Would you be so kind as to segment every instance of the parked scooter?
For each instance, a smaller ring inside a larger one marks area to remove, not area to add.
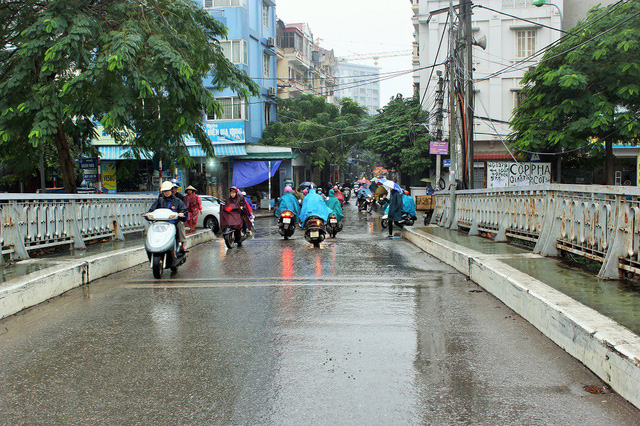
[[[323,219],[318,216],[313,215],[308,217],[304,224],[305,234],[305,239],[310,243],[314,245],[314,247],[318,248],[321,242],[325,240],[326,234],[325,223]]]
[[[296,226],[295,227],[296,220],[295,216],[293,212],[289,210],[284,210],[280,215],[278,220],[279,232],[284,238],[286,240],[294,234]]]
[[[336,234],[341,231],[342,231],[343,227],[343,224],[339,223],[335,214],[331,213],[329,217],[327,226],[326,228],[331,238],[335,238]]]
[[[170,268],[173,273],[177,272],[178,267],[184,263],[187,258],[187,254],[180,249],[176,236],[176,226],[170,222],[178,219],[178,213],[168,209],[157,209],[152,212],[146,214],[145,217],[151,224],[147,232],[147,237],[145,242],[145,246],[152,270],[154,278],[161,279],[163,274],[164,269]]]

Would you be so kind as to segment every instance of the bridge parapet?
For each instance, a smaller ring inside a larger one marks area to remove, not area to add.
[[[534,252],[549,256],[557,256],[562,251],[586,257],[602,264],[598,276],[604,278],[619,278],[623,270],[640,274],[640,188],[612,186],[551,184],[545,185],[455,191],[454,195],[443,191],[436,194],[436,205],[431,222],[453,229],[462,228],[469,230],[470,235],[477,235],[481,232],[491,233],[497,242],[514,238],[535,243]]]
[[[3,254],[10,254],[12,259],[27,259],[31,250],[69,244],[77,248],[85,248],[85,242],[97,239],[111,237],[123,239],[125,234],[145,230],[147,225],[146,221],[142,216],[157,197],[152,195],[105,195],[71,194],[0,194],[0,242]]]

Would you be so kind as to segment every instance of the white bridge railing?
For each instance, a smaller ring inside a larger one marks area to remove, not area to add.
[[[90,195],[46,194],[0,194],[0,216],[2,223],[0,230],[0,241],[3,255],[9,253],[12,259],[27,259],[31,250],[67,244],[71,244],[76,248],[84,248],[87,241],[108,237],[123,238],[125,233],[141,231],[147,228],[146,221],[142,216],[157,197],[152,195]]]
[[[534,252],[554,257],[563,251],[586,257],[603,263],[598,276],[605,278],[618,278],[624,270],[640,274],[640,188],[611,186],[551,184],[521,187],[455,191],[455,195],[443,192],[436,194],[436,205],[431,223],[453,229],[464,228],[469,230],[470,235],[477,235],[481,232],[490,233],[497,242],[505,241],[510,237],[535,243]]]

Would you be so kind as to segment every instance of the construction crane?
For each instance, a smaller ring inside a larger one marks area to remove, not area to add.
[[[413,56],[413,50],[401,50],[399,51],[393,51],[377,53],[356,54],[349,56],[335,58],[339,62],[347,62],[352,61],[373,59],[375,65],[378,65],[378,61],[380,58],[384,58],[406,56]]]

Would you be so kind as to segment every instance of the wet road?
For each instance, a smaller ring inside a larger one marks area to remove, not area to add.
[[[345,231],[315,250],[297,232],[292,241],[283,241],[270,218],[258,220],[259,232],[240,249],[226,250],[221,240],[193,249],[187,264],[176,274],[155,282],[147,265],[96,282],[26,312],[0,322],[0,424],[275,424],[298,425],[321,424],[638,424],[638,411],[611,391],[595,396],[582,389],[586,385],[603,386],[599,379],[501,303],[449,267],[400,239],[386,239],[377,222],[349,209]]]

